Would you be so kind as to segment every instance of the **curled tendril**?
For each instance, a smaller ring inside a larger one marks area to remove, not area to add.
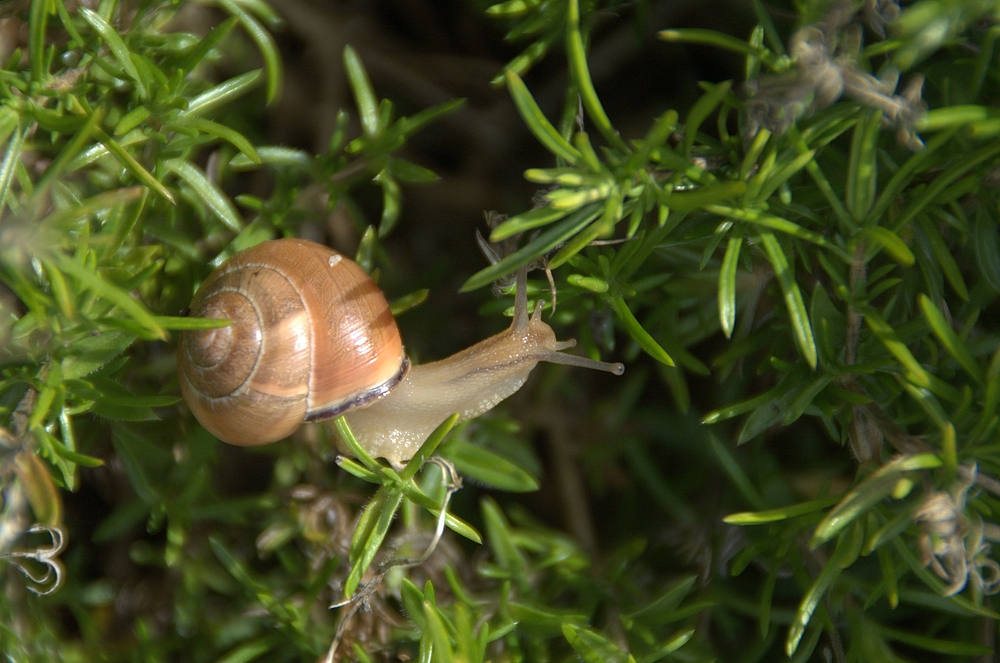
[[[974,485],[982,483],[975,464],[959,467],[960,478],[949,491],[930,491],[913,516],[922,529],[918,540],[923,564],[948,583],[944,596],[959,594],[970,582],[975,590],[987,595],[1000,592],[1000,564],[990,556],[991,546],[987,539],[995,538],[997,526],[986,522],[977,514],[970,518],[964,514],[969,492]]]
[[[894,21],[898,16],[902,12],[897,0],[864,0],[861,13],[866,25],[881,39],[886,39],[886,27]]]
[[[824,19],[815,24],[804,26],[792,35],[788,48],[795,64],[793,70],[765,76],[747,83],[748,98],[746,104],[749,135],[754,135],[761,126],[775,133],[783,133],[799,118],[829,106],[844,96],[871,108],[882,111],[884,124],[895,129],[897,141],[914,152],[924,146],[913,125],[925,112],[926,106],[922,99],[923,76],[915,75],[898,94],[899,71],[887,66],[877,77],[861,70],[858,64],[862,41],[861,26],[853,22],[856,9],[848,2],[834,2]],[[879,34],[880,18],[893,15],[894,3],[884,0],[868,0],[862,16]]]
[[[442,485],[445,491],[438,516],[434,534],[429,544],[423,553],[415,558],[395,557],[379,565],[373,578],[367,583],[360,585],[353,596],[345,600],[330,605],[331,610],[342,607],[349,606],[348,610],[341,620],[324,662],[333,663],[340,643],[353,616],[360,610],[370,610],[370,601],[389,571],[396,568],[405,568],[420,565],[428,559],[437,547],[443,535],[446,522],[447,510],[451,498],[462,486],[462,480],[453,464],[449,460],[434,456],[428,459],[425,463],[432,463],[442,468]]]
[[[476,237],[479,248],[490,264],[495,264],[517,250],[521,233],[497,242],[488,241],[477,229]],[[538,269],[544,270],[549,284],[552,303],[551,315],[555,313],[557,302],[557,294],[553,274],[549,267],[547,258],[543,256],[526,264],[527,271]],[[516,272],[500,278],[494,283],[493,292],[496,297],[500,297],[509,292],[516,282]],[[491,231],[507,219],[507,216],[494,211],[486,211],[484,215],[485,222]],[[537,236],[537,232],[532,235],[532,239]]]
[[[56,591],[63,585],[65,568],[58,557],[65,548],[67,543],[67,538],[62,528],[41,524],[35,524],[26,531],[30,533],[46,532],[51,538],[51,546],[39,546],[33,550],[23,551],[12,551],[0,557],[6,559],[37,587],[28,586],[29,590],[40,596],[48,595]],[[22,560],[32,560],[42,565],[45,569],[44,574],[39,574]],[[44,587],[51,582],[51,586]]]

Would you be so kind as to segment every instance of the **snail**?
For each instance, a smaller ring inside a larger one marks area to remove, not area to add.
[[[556,340],[553,330],[540,319],[541,306],[528,318],[525,269],[519,272],[513,323],[508,329],[440,361],[411,366],[386,299],[372,279],[354,262],[326,246],[299,239],[281,239],[264,242],[238,253],[208,276],[194,297],[189,311],[192,316],[229,319],[231,326],[182,333],[177,354],[181,392],[200,423],[221,440],[243,446],[271,443],[287,436],[305,422],[321,421],[344,414],[361,447],[374,457],[381,457],[398,466],[410,458],[436,427],[455,412],[464,421],[482,414],[518,390],[540,360],[623,374],[624,366],[562,353],[576,342]]]

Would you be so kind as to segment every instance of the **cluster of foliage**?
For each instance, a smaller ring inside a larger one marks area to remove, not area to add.
[[[555,160],[524,174],[546,188],[536,207],[495,223],[485,247],[493,262],[464,284],[478,290],[527,265],[551,269],[559,299],[554,325],[573,328],[587,353],[620,352],[630,369],[611,395],[586,394],[559,369],[547,368],[528,408],[459,425],[446,422],[404,468],[392,468],[353,446],[356,460],[338,457],[330,430],[307,426],[294,439],[252,452],[269,460],[269,486],[257,495],[226,494],[226,464],[239,461],[196,424],[178,399],[172,333],[211,324],[178,315],[209,270],[237,251],[278,234],[297,235],[372,184],[382,189],[382,219],[370,226],[358,212],[358,262],[372,273],[389,264],[383,243],[399,219],[403,184],[432,181],[433,173],[396,155],[409,136],[457,106],[457,101],[397,119],[391,101],[379,100],[354,49],[342,61],[356,101],[357,136],[344,109],[327,150],[319,155],[261,143],[251,112],[281,91],[281,64],[272,36],[282,20],[260,0],[216,0],[226,17],[205,36],[178,31],[179,16],[200,3],[32,0],[8,11],[27,36],[0,68],[0,202],[0,556],[0,648],[11,661],[139,660],[252,661],[408,655],[423,661],[547,660],[577,656],[588,662],[773,658],[894,661],[904,655],[969,657],[991,653],[1000,618],[988,596],[1000,589],[1000,567],[991,554],[1000,507],[1000,329],[991,321],[1000,291],[1000,213],[998,203],[1000,68],[995,65],[998,10],[985,0],[795,2],[796,24],[782,31],[757,1],[757,24],[746,41],[706,30],[667,30],[659,37],[735,51],[746,58],[746,84],[713,83],[684,115],[665,109],[642,137],[621,136],[605,111],[587,68],[587,44],[600,2],[510,0],[486,10],[527,46],[500,76],[525,124]],[[536,430],[581,449],[590,484],[615,504],[597,542],[555,531],[501,492],[459,488],[459,474],[504,492],[534,491],[542,466],[529,441]],[[542,111],[521,76],[562,44],[569,71],[563,111],[554,123]],[[229,195],[248,170],[268,173],[267,196]],[[257,49],[264,68],[227,77],[229,53]],[[86,506],[63,509],[87,489],[112,506],[92,527]],[[393,302],[397,314],[423,301],[420,290]],[[547,298],[549,285],[537,280],[528,293]]]

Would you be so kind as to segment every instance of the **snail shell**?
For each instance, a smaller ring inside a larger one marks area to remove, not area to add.
[[[178,354],[179,381],[182,393],[201,425],[225,442],[241,445],[258,445],[273,442],[289,435],[304,422],[324,420],[369,403],[388,393],[403,377],[409,367],[399,332],[383,293],[359,265],[325,246],[299,239],[281,239],[262,243],[235,255],[206,279],[190,304],[191,316],[231,320],[230,327],[181,333]]]

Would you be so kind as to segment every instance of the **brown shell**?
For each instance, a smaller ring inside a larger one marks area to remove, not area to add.
[[[231,319],[230,327],[182,333],[178,353],[179,380],[183,396],[202,425],[225,442],[242,445],[258,445],[276,441],[292,433],[303,422],[330,418],[383,396],[400,381],[408,366],[400,335],[386,300],[373,280],[353,261],[322,245],[299,239],[284,239],[265,242],[237,254],[207,277],[190,305],[191,316]]]

